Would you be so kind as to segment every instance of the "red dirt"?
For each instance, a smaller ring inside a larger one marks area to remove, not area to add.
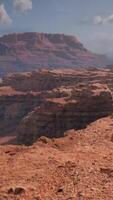
[[[113,135],[113,122],[112,117],[108,117],[99,120],[93,123],[83,130],[76,131],[72,130],[67,132],[65,137],[60,139],[47,139],[43,137],[36,143],[32,147],[18,146],[0,146],[0,198],[3,200],[7,199],[10,200],[33,200],[37,199],[46,200],[90,200],[88,199],[97,200],[113,200],[113,144],[111,138]],[[18,194],[15,194],[15,190],[20,188]]]

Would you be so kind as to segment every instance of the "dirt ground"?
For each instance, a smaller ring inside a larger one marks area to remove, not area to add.
[[[99,120],[91,124],[85,129],[77,131],[71,130],[65,133],[65,137],[58,139],[50,139],[43,137],[37,142],[32,146],[28,147],[22,146],[10,145],[0,146],[0,200],[112,200],[113,198],[113,129],[113,121],[112,117],[108,117]]]

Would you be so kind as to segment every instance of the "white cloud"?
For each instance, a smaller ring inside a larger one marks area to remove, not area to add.
[[[32,0],[14,0],[14,7],[17,11],[24,12],[25,12],[32,9]]]
[[[113,23],[113,14],[106,16],[102,16],[100,15],[96,16],[92,19],[86,18],[85,20],[85,18],[80,21],[80,23],[88,25],[103,25]]]
[[[94,19],[94,24],[99,25],[104,24],[113,23],[113,14],[110,15],[105,17],[101,16],[96,16]]]
[[[12,22],[12,20],[8,14],[4,6],[4,4],[1,4],[0,7],[0,24],[5,25],[10,25]]]
[[[103,18],[100,16],[96,16],[94,19],[94,24],[103,24]]]

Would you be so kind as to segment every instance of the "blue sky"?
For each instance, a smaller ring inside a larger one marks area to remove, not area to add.
[[[64,33],[68,34],[75,35],[80,38],[80,40],[84,43],[86,47],[96,52],[100,53],[104,53],[108,55],[112,56],[113,52],[113,0],[0,0],[0,32],[1,34],[13,32],[18,32],[35,31],[39,32],[60,33]]]

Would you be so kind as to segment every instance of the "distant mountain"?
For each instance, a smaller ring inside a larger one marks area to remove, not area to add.
[[[104,56],[95,54],[86,49],[80,41],[75,37],[62,34],[49,34],[43,33],[29,32],[27,33],[16,33],[2,36],[0,39],[0,76],[4,75],[4,74],[21,71],[31,71],[38,68],[43,68],[48,67],[46,68],[68,67],[77,67],[82,66],[80,67],[100,66],[108,64],[110,64],[108,59]]]

